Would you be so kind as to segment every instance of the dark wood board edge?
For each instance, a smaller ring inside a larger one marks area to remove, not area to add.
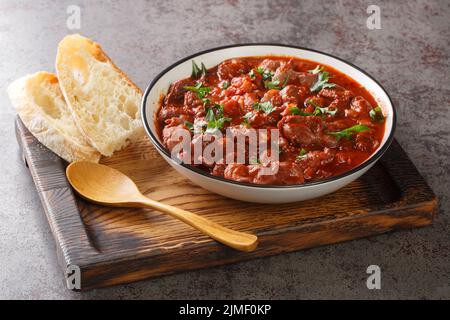
[[[331,222],[326,222],[313,226],[303,226],[284,233],[270,233],[258,234],[260,241],[260,247],[265,249],[247,253],[237,252],[228,248],[215,246],[196,248],[183,248],[169,255],[160,255],[136,260],[132,262],[128,261],[111,261],[88,266],[84,269],[82,282],[84,290],[127,283],[187,271],[246,261],[325,245],[343,242],[381,234],[400,229],[407,229],[426,226],[432,223],[432,215],[430,211],[434,210],[435,203],[431,202],[419,205],[400,212],[376,213],[358,217],[354,219],[343,219]],[[170,269],[154,267],[150,268],[148,266],[166,266],[170,265]],[[374,216],[376,216],[377,222],[374,226]],[[208,250],[207,255],[204,250]]]
[[[91,242],[87,233],[80,215],[75,196],[65,176],[65,164],[63,160],[44,147],[34,138],[30,141],[30,134],[22,122],[18,116],[15,122],[16,136],[22,153],[22,157],[26,165],[29,169],[44,208],[45,214],[57,246],[57,252],[58,260],[65,274],[66,267],[72,264],[78,265],[79,262],[90,258],[99,254]],[[55,182],[55,187],[44,186],[43,182],[39,178],[40,171],[37,161],[47,161],[46,165],[43,170],[50,170],[54,173],[52,178]],[[34,153],[33,157],[30,152]]]
[[[82,271],[82,289],[85,290],[170,274],[177,272],[226,264],[328,244],[340,242],[382,233],[398,229],[424,226],[432,223],[434,213],[437,207],[436,197],[412,164],[408,163],[408,171],[415,170],[406,180],[396,181],[402,193],[399,201],[404,207],[401,212],[394,207],[382,212],[372,212],[367,214],[314,225],[301,225],[293,227],[289,233],[281,233],[271,230],[262,230],[258,233],[265,250],[258,250],[252,253],[241,253],[214,243],[208,243],[201,247],[193,248],[185,246],[169,257],[162,255],[141,255],[139,259],[131,261],[125,257],[118,258],[113,256],[104,255],[95,249],[84,227],[74,195],[65,177],[65,162],[37,142],[29,133],[18,117],[16,123],[16,134],[45,210],[46,215],[56,242],[63,270],[70,264],[79,265]],[[389,161],[380,160],[390,173],[395,173],[397,168],[405,167],[404,159],[408,160],[407,156],[395,140],[392,147],[399,150]],[[43,167],[47,174],[51,173],[53,183],[49,184],[39,180],[38,161],[46,162]],[[165,262],[169,259],[173,267],[169,270],[149,267]],[[414,194],[414,190],[407,188],[411,183],[422,188],[420,195]],[[381,224],[375,228],[367,222],[375,216]],[[335,232],[333,237],[324,237],[322,232]],[[369,228],[360,228],[365,222]],[[298,240],[292,243],[292,237]],[[401,216],[407,219],[398,220]],[[310,238],[305,242],[305,236]],[[78,239],[74,244],[73,239]]]

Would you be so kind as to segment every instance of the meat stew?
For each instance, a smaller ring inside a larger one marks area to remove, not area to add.
[[[202,63],[199,67],[193,60],[193,69],[191,77],[173,82],[162,100],[156,119],[159,137],[170,152],[179,141],[179,137],[174,139],[174,133],[180,129],[189,131],[194,141],[208,134],[229,129],[279,129],[279,160],[277,173],[270,175],[261,175],[261,169],[266,165],[247,156],[244,162],[213,161],[202,159],[199,164],[191,164],[213,175],[245,183],[279,185],[292,185],[321,180],[346,172],[358,166],[369,158],[379,146],[383,138],[385,128],[383,111],[371,94],[357,82],[334,68],[303,59],[281,56],[231,58],[208,70]]]

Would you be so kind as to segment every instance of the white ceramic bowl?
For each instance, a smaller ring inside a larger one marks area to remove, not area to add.
[[[387,93],[377,81],[361,69],[339,58],[315,50],[278,44],[248,44],[222,47],[207,50],[185,58],[175,63],[160,73],[151,83],[145,91],[141,106],[141,114],[145,129],[152,142],[160,154],[173,168],[193,182],[208,190],[227,197],[245,201],[263,203],[284,203],[300,201],[318,197],[335,191],[343,187],[359,177],[371,168],[387,149],[393,139],[396,122],[396,113],[390,98]],[[320,64],[331,66],[349,76],[361,84],[374,96],[386,115],[385,132],[382,142],[372,156],[359,166],[343,174],[320,181],[296,185],[281,186],[273,185],[259,185],[236,182],[211,175],[206,172],[194,167],[174,161],[159,139],[155,129],[155,119],[161,95],[166,94],[172,82],[191,76],[191,60],[195,59],[198,63],[203,62],[208,69],[217,65],[223,61],[230,58],[254,56],[269,56],[267,55],[291,56],[314,61]]]

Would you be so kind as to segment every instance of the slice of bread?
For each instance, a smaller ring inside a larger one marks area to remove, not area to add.
[[[98,162],[100,158],[100,153],[90,145],[88,141],[76,125],[71,112],[65,101],[60,89],[56,75],[45,72],[39,72],[32,75],[29,75],[15,81],[8,88],[8,92],[11,102],[15,107],[22,121],[29,130],[37,139],[40,142],[68,162],[79,160],[85,160]]]
[[[140,117],[139,107],[142,95],[142,91],[115,65],[98,44],[87,38],[74,34],[65,37],[59,44],[56,60],[56,68],[62,91],[68,104],[74,115],[77,124],[93,146],[105,156],[111,156],[114,151],[121,149],[130,142],[142,137],[144,132]]]

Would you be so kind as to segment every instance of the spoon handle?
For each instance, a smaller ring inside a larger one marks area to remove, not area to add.
[[[228,246],[241,251],[252,251],[257,247],[258,239],[255,235],[232,230],[191,212],[152,200],[144,196],[138,201],[142,204],[146,206],[168,214],[182,221],[212,238]]]

